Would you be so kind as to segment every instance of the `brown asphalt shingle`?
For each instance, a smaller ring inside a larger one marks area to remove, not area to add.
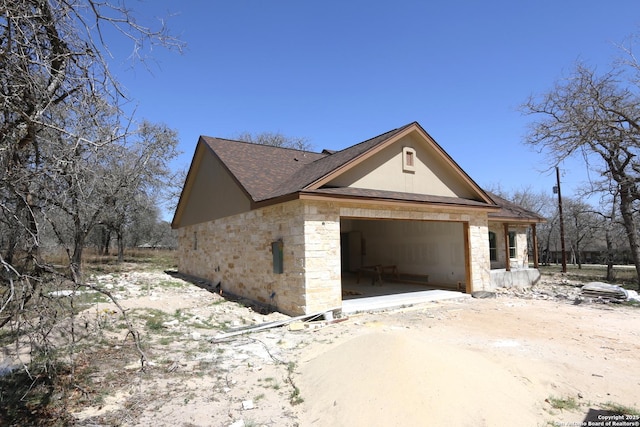
[[[269,198],[277,197],[299,191],[306,188],[311,184],[332,172],[338,168],[355,159],[403,130],[410,125],[409,125],[387,132],[378,136],[319,159],[300,169],[287,180],[282,183],[275,192],[272,193]]]
[[[280,188],[290,177],[310,163],[327,155],[291,149],[204,136],[201,140],[208,145],[254,201],[260,201],[266,199]]]
[[[315,153],[291,149],[204,136],[200,138],[208,145],[255,202],[261,201],[298,192],[314,182],[400,132],[410,125],[406,125],[340,151],[330,154]]]
[[[308,188],[315,182],[354,160],[411,126],[414,122],[339,151],[318,153],[204,136],[200,138],[214,153],[245,190],[255,203],[291,194],[302,192],[336,196],[416,202],[447,205],[489,207],[493,205],[480,201],[457,198],[355,188],[326,188],[314,189]],[[491,193],[487,193],[500,208],[499,212],[489,212],[489,219],[508,219],[544,221],[540,216]]]
[[[500,208],[500,210],[496,212],[490,212],[488,215],[489,219],[499,219],[506,220],[506,219],[542,222],[546,221],[543,217],[535,213],[509,201],[495,194],[488,192],[486,192]]]

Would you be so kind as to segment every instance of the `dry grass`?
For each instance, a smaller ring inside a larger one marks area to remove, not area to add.
[[[83,255],[82,267],[86,275],[96,274],[119,273],[134,270],[141,271],[153,269],[170,270],[177,270],[177,251],[166,249],[145,249],[131,248],[125,250],[123,262],[118,262],[118,258],[116,253],[105,255],[99,254],[93,249],[86,249]],[[68,270],[69,260],[66,254],[62,249],[57,250],[50,250],[43,254],[45,261],[55,266],[61,271]]]
[[[583,264],[580,269],[577,265],[568,264],[567,269],[566,278],[570,280],[574,280],[582,282],[588,282],[595,281],[606,282],[606,266],[601,265]],[[638,286],[637,275],[634,266],[630,265],[623,266],[614,266],[614,273],[615,279],[612,283],[619,285],[628,289],[638,290]],[[539,270],[543,276],[548,276],[557,275],[562,273],[562,266],[553,264],[548,266],[540,266]]]

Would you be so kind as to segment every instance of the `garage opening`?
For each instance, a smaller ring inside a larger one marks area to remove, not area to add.
[[[419,292],[435,289],[462,292],[467,289],[468,265],[465,234],[468,227],[462,222],[389,220],[342,218],[340,223],[341,243],[342,299],[344,300]]]

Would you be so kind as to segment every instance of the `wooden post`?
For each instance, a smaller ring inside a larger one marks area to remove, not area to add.
[[[536,225],[535,223],[531,225],[532,229],[532,236],[533,254],[534,268],[538,269],[539,267],[538,249],[537,234],[536,229]]]
[[[556,165],[557,188],[558,200],[559,211],[560,229],[560,233],[562,256],[562,272],[565,273],[567,272],[567,265],[565,244],[563,215],[562,202],[561,192],[560,185],[560,180],[559,169]]]
[[[466,285],[464,291],[469,294],[473,292],[472,281],[472,259],[470,243],[470,227],[468,222],[464,222],[463,225],[464,248],[465,254],[465,275]],[[461,287],[460,282],[458,285],[459,289]]]
[[[509,241],[509,237],[508,233],[509,231],[509,227],[508,223],[504,223],[503,225],[504,229],[504,233],[505,255],[505,267],[506,271],[510,271],[511,270],[510,266],[510,262]]]

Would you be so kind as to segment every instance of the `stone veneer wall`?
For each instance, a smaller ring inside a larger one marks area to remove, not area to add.
[[[221,286],[224,291],[276,308],[280,311],[289,314],[300,314],[306,312],[305,277],[305,240],[304,207],[298,200],[243,213],[209,222],[179,228],[179,272],[206,279],[214,284],[221,282]],[[271,249],[271,243],[280,239],[283,243],[283,274],[273,273],[273,259]]]
[[[470,290],[487,290],[491,287],[487,219],[486,213],[473,211],[455,213],[429,208],[390,206],[384,208],[370,203],[336,202],[297,200],[179,229],[179,272],[207,279],[213,283],[221,282],[223,290],[273,307],[287,314],[311,313],[341,307],[340,217],[464,222],[469,225],[469,244],[472,261]],[[284,251],[284,274],[273,274],[271,242],[282,239]]]
[[[523,268],[528,268],[528,249],[527,232],[528,226],[512,226],[509,227],[509,231],[516,231],[516,257],[510,260],[510,265],[512,269]],[[505,240],[503,223],[498,223],[492,222],[489,226],[489,230],[496,233],[497,251],[497,260],[491,263],[493,269],[504,269],[506,266],[506,262],[505,258],[507,253],[508,253],[505,247]]]
[[[323,311],[342,307],[341,270],[340,225],[339,211],[335,203],[303,201],[305,225],[305,257],[306,261],[305,268],[305,278],[307,313]]]
[[[513,229],[516,231],[516,250],[517,268],[529,268],[528,240],[527,242],[527,227],[518,226]]]

